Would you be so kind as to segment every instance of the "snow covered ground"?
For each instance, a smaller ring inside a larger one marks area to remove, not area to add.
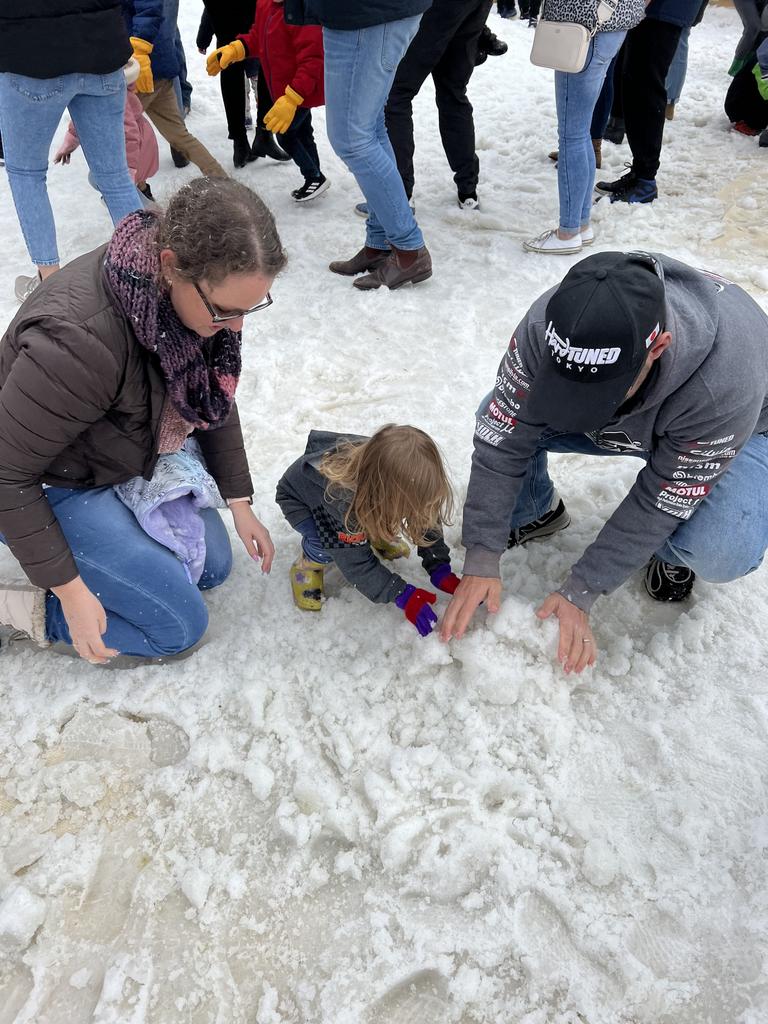
[[[107,671],[55,654],[16,647],[0,656],[0,1024],[764,1024],[768,1019],[768,661],[765,637],[767,570],[725,587],[697,585],[693,601],[679,609],[653,606],[636,578],[592,613],[601,655],[594,672],[566,678],[554,663],[556,629],[532,616],[625,493],[639,463],[554,455],[554,475],[574,519],[568,532],[504,558],[505,601],[500,613],[451,646],[416,636],[394,608],[376,608],[339,586],[318,617],[295,611],[285,576],[297,544],[273,502],[274,485],[313,427],[366,432],[388,421],[412,422],[429,430],[444,448],[460,498],[467,485],[474,407],[489,388],[510,333],[532,297],[562,276],[572,260],[523,255],[520,240],[556,223],[556,175],[546,155],[556,138],[551,75],[528,64],[531,31],[493,16],[490,20],[511,51],[479,68],[472,82],[482,174],[481,213],[460,212],[438,137],[430,86],[417,101],[417,211],[435,261],[435,277],[415,289],[361,295],[325,265],[358,249],[364,226],[351,210],[360,193],[324,139],[322,112],[316,119],[324,168],[334,184],[325,198],[297,209],[288,198],[299,172],[261,161],[239,173],[274,209],[292,262],[274,289],[274,307],[248,322],[240,403],[257,488],[256,503],[279,548],[272,578],[263,578],[239,549],[232,580],[210,597],[211,627],[205,646],[180,662]],[[768,309],[768,152],[729,130],[721,105],[740,23],[732,9],[714,8],[692,35],[689,77],[675,121],[667,125],[658,201],[649,207],[597,206],[597,246],[656,248],[736,279]],[[69,168],[51,167],[51,190],[65,260],[102,243],[110,226],[77,155]],[[190,127],[231,167],[217,83],[208,80],[193,44],[200,5],[184,0],[182,27],[195,89]],[[5,183],[0,186],[0,321],[13,316],[12,282],[28,263]],[[161,172],[151,185],[161,200],[193,172],[175,170],[163,145]],[[603,177],[619,173],[629,150],[607,144]],[[448,532],[461,563],[458,523]]]

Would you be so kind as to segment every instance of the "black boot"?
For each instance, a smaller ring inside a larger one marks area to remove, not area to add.
[[[610,117],[603,133],[603,139],[617,145],[623,142],[625,134],[625,124],[622,118],[614,117]]]
[[[695,579],[695,573],[688,567],[669,564],[653,556],[647,566],[645,578],[645,587],[648,594],[657,601],[676,602],[685,600],[691,593]]]
[[[189,165],[190,161],[183,153],[171,147],[170,150],[173,162],[176,168],[183,168]]]
[[[277,161],[283,162],[291,160],[291,157],[281,149],[273,137],[272,133],[263,128],[257,128],[255,134],[251,150],[251,159],[255,160],[259,157],[269,157]]]
[[[243,137],[235,139],[233,143],[233,161],[235,168],[242,168],[250,161],[254,159],[252,155],[248,138],[244,133]]]

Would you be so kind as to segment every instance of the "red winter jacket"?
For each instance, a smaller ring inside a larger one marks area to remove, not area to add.
[[[286,24],[283,11],[283,3],[276,0],[257,0],[255,20],[249,32],[238,37],[243,43],[249,56],[256,57],[260,59],[270,93],[274,102],[284,94],[287,85],[303,98],[303,107],[324,106],[324,63],[321,27],[317,25],[295,26]]]

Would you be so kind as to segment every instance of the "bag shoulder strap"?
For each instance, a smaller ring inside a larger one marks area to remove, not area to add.
[[[597,9],[597,13],[596,28],[610,20],[617,8],[618,4],[618,0],[600,0]]]

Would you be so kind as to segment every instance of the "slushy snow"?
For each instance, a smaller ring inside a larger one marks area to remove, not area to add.
[[[724,587],[697,583],[692,601],[676,608],[654,605],[636,577],[592,612],[600,659],[594,671],[566,678],[555,662],[556,628],[532,615],[623,498],[640,463],[553,455],[552,473],[574,519],[567,532],[504,557],[505,601],[496,617],[481,615],[462,643],[421,640],[395,607],[375,607],[337,580],[320,615],[295,611],[286,577],[297,543],[273,501],[275,483],[315,427],[364,433],[393,420],[430,430],[444,451],[461,501],[467,487],[474,409],[490,388],[509,337],[531,300],[576,261],[523,255],[520,241],[556,224],[556,175],[546,153],[557,144],[552,75],[528,64],[531,31],[493,15],[490,21],[511,51],[480,66],[471,83],[482,172],[479,213],[460,212],[438,136],[431,84],[416,101],[416,205],[435,264],[434,279],[411,289],[362,295],[325,268],[330,259],[350,256],[363,241],[363,223],[352,211],[361,194],[326,142],[322,110],[314,116],[323,166],[333,185],[325,198],[296,207],[288,193],[301,182],[296,167],[259,161],[238,172],[273,208],[291,261],[273,289],[274,306],[247,321],[239,402],[256,486],[255,505],[279,548],[271,578],[264,578],[236,542],[232,580],[208,597],[212,622],[205,645],[185,660],[110,671],[17,644],[0,656],[0,1024],[766,1024],[768,1020],[768,661],[765,638],[766,570]],[[736,280],[768,309],[767,154],[729,128],[721,107],[740,24],[733,9],[713,8],[692,34],[688,81],[674,121],[666,125],[659,200],[648,207],[596,206],[596,247],[658,249]],[[48,180],[65,261],[104,242],[111,226],[77,153],[70,167],[51,167]],[[217,81],[209,80],[193,43],[201,5],[185,3],[181,25],[195,91],[189,124],[227,167],[232,164]],[[0,314],[6,324],[14,314],[13,277],[29,265],[5,183],[0,210],[3,243]],[[161,171],[151,184],[161,202],[195,170],[175,171],[161,142]],[[620,175],[629,149],[605,144],[604,178]],[[461,568],[460,522],[446,532]],[[423,586],[414,556],[400,570]]]

